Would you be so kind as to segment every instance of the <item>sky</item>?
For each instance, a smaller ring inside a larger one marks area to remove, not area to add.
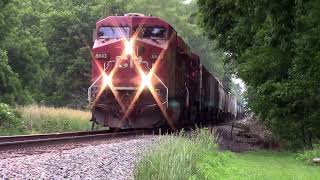
[[[241,89],[242,94],[246,89],[245,83],[244,83],[242,79],[234,77],[232,77],[232,81],[236,84],[240,84],[239,85]]]

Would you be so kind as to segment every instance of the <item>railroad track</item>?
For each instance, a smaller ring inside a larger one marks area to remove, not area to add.
[[[136,130],[125,130],[113,131],[109,130],[93,131],[84,131],[78,132],[60,133],[48,134],[30,135],[12,136],[8,136],[0,137],[0,150],[6,149],[19,148],[24,148],[29,146],[46,145],[59,144],[77,142],[84,142],[89,141],[109,139],[121,137],[128,137],[138,135],[148,134],[152,134],[155,132],[151,129],[138,129]]]
[[[126,130],[120,129],[116,131],[114,130],[87,131],[60,133],[47,134],[31,135],[7,136],[0,136],[0,151],[2,150],[18,148],[23,148],[33,146],[46,145],[59,144],[77,142],[85,142],[99,140],[106,140],[114,138],[123,137],[128,137],[137,135],[150,134],[161,134],[172,133],[173,131],[165,128],[161,131],[158,129],[132,129]],[[189,127],[186,127],[186,129],[195,129],[194,125]],[[215,126],[221,125],[225,125],[226,123],[215,124]]]

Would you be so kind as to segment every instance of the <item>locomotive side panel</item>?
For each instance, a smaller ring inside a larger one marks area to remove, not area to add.
[[[209,106],[213,108],[217,108],[218,107],[219,97],[219,83],[215,77],[213,76],[209,76],[210,88],[209,87],[210,91],[210,99],[209,97],[210,101]]]
[[[225,107],[226,94],[224,89],[222,85],[223,84],[219,84],[219,110],[223,112],[225,111],[226,105]]]
[[[208,71],[205,67],[202,67],[202,94],[201,92],[202,98],[202,113],[204,114],[204,118],[207,123],[209,123],[217,120],[217,116],[219,111],[219,83],[217,79],[210,73]]]
[[[193,53],[192,56],[191,62],[189,62],[189,68],[187,76],[187,84],[191,95],[193,96],[190,96],[190,100],[191,104],[192,105],[196,106],[197,109],[199,109],[200,95],[200,73],[200,57],[197,55]]]

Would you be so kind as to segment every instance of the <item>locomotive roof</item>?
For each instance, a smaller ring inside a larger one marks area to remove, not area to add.
[[[129,13],[122,16],[109,16],[104,18],[100,20],[96,23],[96,27],[98,30],[98,27],[103,26],[136,26],[142,24],[143,24],[166,27],[166,28],[170,28],[174,31],[176,32],[176,31],[170,24],[155,16],[147,16],[143,14],[137,13]],[[177,43],[181,53],[187,54],[190,58],[193,53],[192,52],[190,46],[178,35],[177,36]]]
[[[225,92],[229,93],[224,86],[221,80],[214,74],[208,71],[208,70],[204,64],[202,64],[202,70],[209,74],[218,82],[219,86],[221,86],[225,91]]]
[[[195,59],[199,60],[200,62],[200,56],[197,54],[193,52],[192,54],[192,58]]]
[[[100,20],[96,23],[96,27],[103,26],[129,26],[138,25],[142,23],[144,24],[160,26],[168,27],[172,27],[168,23],[164,21],[157,17],[151,16],[147,16],[140,14],[138,15],[133,15],[115,16],[109,16]],[[136,13],[129,13],[132,14],[138,14]]]

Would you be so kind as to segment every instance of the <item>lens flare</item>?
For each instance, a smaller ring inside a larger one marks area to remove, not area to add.
[[[133,51],[133,43],[130,41],[125,41],[125,47],[124,54],[127,55],[132,55]]]
[[[162,103],[151,82],[151,79],[158,66],[161,61],[160,61],[164,56],[170,44],[174,39],[174,34],[172,34],[167,43],[165,49],[164,47],[151,69],[148,73],[148,75],[145,75],[144,71],[142,69],[141,65],[138,61],[138,58],[135,53],[136,52],[132,52],[132,57],[134,61],[135,69],[141,75],[142,79],[142,83],[139,89],[136,93],[132,101],[127,109],[124,114],[122,118],[119,122],[120,126],[129,116],[134,106],[141,94],[144,88],[147,87],[151,93],[157,104],[165,118],[165,119],[170,126],[173,130],[177,130],[172,119],[166,108]],[[132,40],[135,39],[138,33],[141,26],[139,26],[137,31],[133,34]]]
[[[146,76],[143,72],[141,75],[141,85],[143,88],[147,86],[147,87],[152,86],[151,80],[152,74],[150,73],[147,75]]]
[[[112,81],[111,77],[104,73],[103,76],[103,87],[110,86],[112,86]]]

